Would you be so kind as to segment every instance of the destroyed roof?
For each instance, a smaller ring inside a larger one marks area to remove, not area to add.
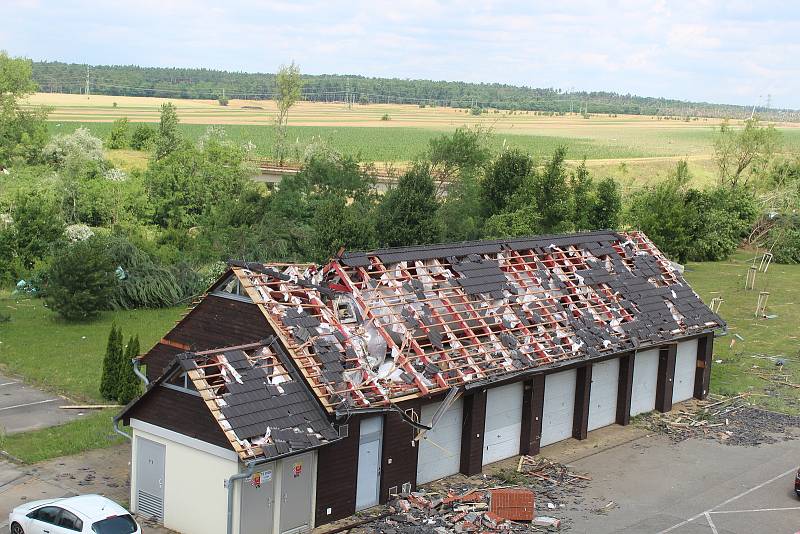
[[[343,255],[323,267],[231,263],[246,293],[261,309],[313,391],[329,413],[345,413],[364,408],[386,406],[410,398],[435,394],[452,388],[481,384],[544,368],[660,344],[725,326],[723,321],[702,303],[678,270],[642,233],[600,232],[389,249]]]
[[[185,372],[193,387],[203,400],[241,460],[268,459],[289,453],[299,452],[335,441],[339,438],[319,404],[292,366],[283,350],[273,337],[258,343],[199,352],[186,352],[177,356],[174,362],[155,385]]]

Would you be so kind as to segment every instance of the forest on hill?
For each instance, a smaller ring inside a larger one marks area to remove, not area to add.
[[[696,102],[604,92],[567,92],[554,88],[540,88],[493,83],[480,83],[384,78],[344,75],[304,75],[303,99],[310,101],[335,102],[350,102],[354,104],[387,103],[444,106],[477,110],[490,108],[517,111],[532,111],[548,113],[624,114],[680,117],[749,118],[754,111],[763,119],[787,121],[800,120],[800,112],[793,110]],[[235,72],[208,69],[140,67],[135,65],[115,66],[96,66],[48,61],[33,63],[33,78],[42,92],[79,93],[85,91],[87,86],[92,94],[199,99],[237,98],[258,100],[271,98],[275,91],[275,74]]]

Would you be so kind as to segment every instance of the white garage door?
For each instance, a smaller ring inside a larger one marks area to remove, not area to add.
[[[631,406],[631,416],[652,411],[655,409],[656,392],[657,384],[659,361],[659,349],[653,349],[635,353]]]
[[[616,358],[592,365],[592,380],[590,394],[590,402],[588,420],[588,431],[616,423],[617,396],[618,390],[620,361]]]
[[[694,394],[694,384],[696,368],[697,354],[697,347],[698,341],[695,339],[689,341],[679,342],[677,349],[673,394],[673,402],[680,402],[692,398]]]
[[[488,390],[487,399],[484,438],[483,465],[518,455],[520,448],[520,442],[523,390],[523,383],[520,382]]]
[[[573,420],[577,370],[569,370],[545,376],[545,387],[542,424],[541,446],[551,444],[571,437]]]
[[[460,466],[460,452],[463,421],[463,400],[459,399],[441,416],[434,427],[425,434],[419,445],[417,475],[417,483],[420,484],[432,481],[459,472]],[[426,425],[430,426],[433,417],[441,403],[433,403],[422,407],[421,422]]]

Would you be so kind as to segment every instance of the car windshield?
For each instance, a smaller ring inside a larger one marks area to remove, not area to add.
[[[131,534],[136,532],[137,526],[131,515],[122,515],[110,517],[92,524],[92,531],[97,534]]]

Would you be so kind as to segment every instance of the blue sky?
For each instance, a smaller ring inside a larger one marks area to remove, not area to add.
[[[304,72],[510,83],[518,85],[596,90],[749,105],[765,105],[769,93],[773,107],[800,108],[800,2],[688,1],[529,1],[511,2],[490,0],[441,2],[422,0],[281,1],[205,0],[0,0],[0,47],[12,55],[80,63],[199,67],[273,73],[280,64],[295,60]]]

